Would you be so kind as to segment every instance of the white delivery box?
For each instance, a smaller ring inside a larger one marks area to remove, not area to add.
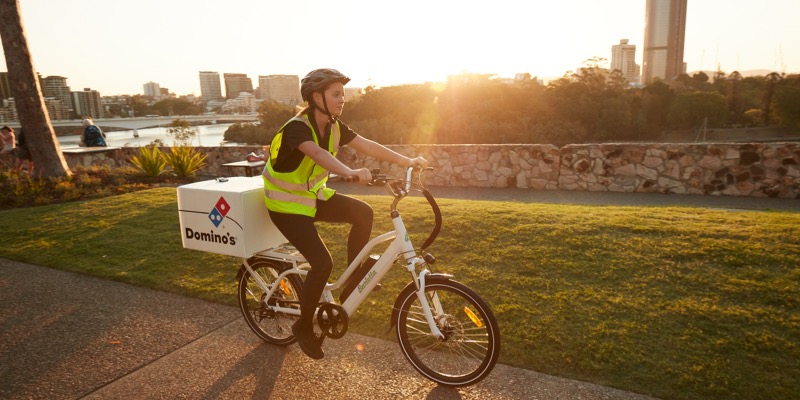
[[[191,249],[246,258],[251,257],[254,253],[281,245],[287,241],[270,220],[264,201],[263,178],[258,177],[234,177],[198,182],[177,187],[177,192],[180,226],[183,248]]]

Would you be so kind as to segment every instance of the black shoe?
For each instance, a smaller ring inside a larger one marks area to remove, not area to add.
[[[321,359],[325,356],[320,343],[313,331],[313,326],[308,327],[311,329],[304,329],[300,326],[299,321],[292,325],[292,331],[301,349],[305,354],[313,359]]]

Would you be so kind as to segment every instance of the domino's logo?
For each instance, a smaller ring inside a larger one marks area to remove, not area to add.
[[[215,206],[208,215],[209,219],[217,229],[230,210],[230,206],[224,198],[225,197],[220,197]]]

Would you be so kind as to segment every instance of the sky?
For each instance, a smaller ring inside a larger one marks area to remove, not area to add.
[[[611,46],[626,38],[637,47],[637,59],[641,65],[644,30],[645,0],[491,0],[410,0],[387,2],[378,0],[298,1],[255,0],[67,0],[19,0],[25,29],[35,68],[43,76],[64,76],[73,91],[91,87],[103,96],[143,93],[143,84],[152,81],[178,95],[200,94],[198,71],[247,74],[257,87],[259,75],[286,74],[303,76],[315,68],[335,68],[352,78],[349,87],[388,86],[446,80],[448,75],[466,72],[511,77],[520,72],[546,79],[558,77],[581,66],[583,61],[596,56],[611,59]],[[800,0],[688,0],[684,59],[689,71],[722,69],[725,73],[759,69],[790,73],[800,72]]]

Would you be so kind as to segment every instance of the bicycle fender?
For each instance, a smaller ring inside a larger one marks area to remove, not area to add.
[[[414,282],[410,282],[400,293],[397,298],[395,303],[392,308],[389,332],[390,331],[395,328],[395,324],[402,302],[409,294],[417,291]],[[436,283],[450,281],[452,276],[448,274],[434,273],[430,273],[425,278],[426,283]]]

